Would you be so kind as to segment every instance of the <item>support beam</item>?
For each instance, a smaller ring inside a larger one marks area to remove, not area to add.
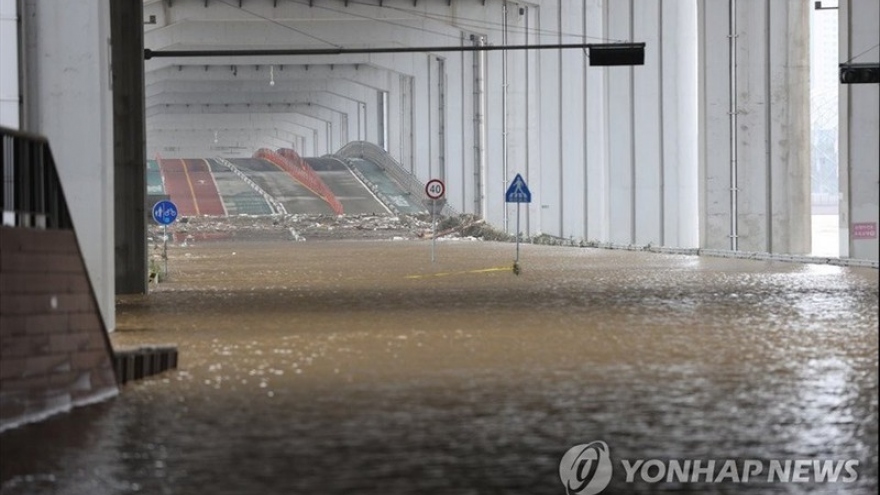
[[[243,57],[266,56],[300,56],[323,55],[357,54],[399,53],[462,52],[485,51],[551,50],[572,49],[588,49],[595,48],[605,50],[614,48],[619,50],[638,51],[644,51],[645,43],[574,43],[570,44],[503,45],[475,45],[453,46],[409,47],[349,48],[337,47],[314,49],[254,49],[232,50],[162,50],[156,51],[149,49],[144,49],[144,60],[165,57],[181,58],[198,57]],[[642,65],[637,62],[633,65]]]
[[[111,38],[110,2],[51,2],[51,8],[44,2],[22,2],[22,16],[24,84],[19,87],[23,94],[25,128],[30,132],[47,136],[51,146],[77,235],[81,242],[83,256],[106,328],[110,331],[115,328],[115,303],[113,211],[114,197],[113,95],[111,86],[110,47],[107,40]],[[130,28],[143,32],[143,25]]]
[[[143,2],[139,0],[116,0],[110,3],[112,50],[112,57],[114,61],[113,80],[114,190],[115,264],[116,294],[145,294],[147,287],[147,273],[145,197],[145,119],[144,64],[137,56],[143,48]]]

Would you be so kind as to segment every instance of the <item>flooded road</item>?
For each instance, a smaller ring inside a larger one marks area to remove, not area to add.
[[[497,493],[564,494],[559,461],[571,447],[601,440],[609,447],[613,473],[605,493],[877,493],[878,480],[878,271],[871,269],[527,245],[521,247],[522,275],[511,274],[514,245],[485,242],[438,242],[437,263],[430,263],[429,243],[421,241],[207,243],[171,251],[169,279],[148,296],[119,299],[114,347],[175,342],[180,348],[179,370],[127,386],[118,398],[0,435],[0,494],[206,493],[215,494],[472,494]],[[771,461],[855,461],[856,480],[816,482],[814,473],[767,481]],[[673,460],[717,460],[713,475],[651,480]],[[763,472],[743,483],[742,468],[747,459],[759,462]],[[731,459],[741,472],[714,482],[721,464]],[[638,471],[631,483],[625,467],[655,459],[653,470]]]

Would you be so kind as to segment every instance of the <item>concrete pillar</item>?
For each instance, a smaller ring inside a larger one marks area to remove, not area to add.
[[[516,218],[518,208],[521,216],[519,232],[528,235],[532,227],[532,213],[540,211],[533,206],[539,202],[540,181],[541,175],[532,166],[530,154],[530,140],[539,134],[537,127],[531,125],[530,118],[534,115],[534,106],[530,105],[538,96],[535,92],[536,79],[529,76],[535,73],[537,53],[519,50],[496,53],[490,53],[488,57],[501,59],[502,70],[506,70],[506,82],[503,74],[499,76],[498,83],[502,85],[499,91],[505,91],[506,108],[503,123],[503,145],[506,152],[506,171],[498,185],[496,193],[502,199],[507,187],[517,174],[522,174],[533,194],[533,204],[504,203],[507,232],[516,233]],[[506,29],[506,35],[502,32],[502,40],[511,45],[537,45],[539,7],[508,1],[502,29]],[[547,169],[562,167],[562,163],[548,161],[545,165]],[[571,81],[570,91],[578,91],[578,86]],[[558,31],[557,19],[551,19],[554,24],[552,31]],[[572,118],[578,118],[577,112],[570,112]],[[572,178],[571,182],[574,186],[578,182]]]
[[[700,91],[701,203],[701,246],[707,248],[797,254],[810,253],[809,135],[808,4],[799,0],[778,1],[732,0],[725,2],[699,0]],[[731,19],[731,8],[736,12]]]
[[[643,67],[611,67],[603,69],[606,73],[608,105],[607,109],[609,180],[609,240],[614,243],[623,244],[635,243],[637,236],[636,228],[637,206],[636,202],[637,170],[635,159],[636,144],[635,139],[636,111],[634,106],[635,92],[634,84],[636,72],[641,76],[646,75]],[[611,2],[606,8],[606,22],[607,36],[614,39],[634,39],[633,24],[633,3],[625,2]]]
[[[662,243],[668,246],[695,248],[699,246],[699,205],[698,138],[697,61],[697,11],[695,2],[661,1],[661,14],[662,20],[660,38],[662,42],[661,65],[662,104],[660,130],[662,137],[664,230]]]
[[[880,95],[877,84],[845,84],[840,86],[839,127],[840,136],[839,161],[839,185],[841,193],[840,216],[840,255],[847,258],[877,260],[880,256],[877,236],[878,222],[880,175],[878,164],[880,160]],[[840,61],[877,62],[880,57],[880,32],[877,28],[877,20],[880,15],[880,3],[874,0],[841,0],[839,9],[841,32],[840,44]]]
[[[146,293],[147,275],[145,192],[146,188],[145,158],[145,129],[143,39],[143,2],[139,0],[115,0],[110,3],[113,73],[113,97],[115,236],[115,281],[117,294]]]
[[[629,39],[637,38],[654,48],[646,51],[645,66],[635,66],[629,69],[632,80],[633,104],[632,125],[632,154],[634,173],[632,189],[634,210],[633,226],[634,230],[634,243],[640,245],[666,245],[664,231],[666,220],[665,184],[666,168],[677,165],[665,162],[665,141],[667,130],[662,124],[664,91],[666,82],[663,78],[666,60],[662,57],[666,32],[664,28],[661,1],[646,1],[634,7],[631,16],[632,34]]]
[[[770,144],[770,170],[767,188],[771,194],[769,211],[767,251],[777,253],[808,254],[812,251],[810,178],[811,166],[809,59],[809,10],[811,3],[797,0],[787,2],[769,1],[769,63],[771,70],[768,83],[770,110],[769,140]]]
[[[20,104],[18,79],[19,75],[19,63],[18,59],[19,45],[18,14],[15,0],[0,0],[0,126],[19,130],[19,122]]]
[[[105,325],[108,330],[115,329],[115,310],[113,188],[113,126],[110,61],[110,2],[94,0],[60,0],[49,2],[38,0],[25,0],[23,21],[26,67],[22,87],[25,105],[23,130],[45,135],[49,140],[76,231]]]
[[[459,54],[378,54],[369,58],[369,65],[353,69],[360,59],[346,58],[348,67],[317,58],[305,74],[329,87],[344,79],[364,88],[343,92],[362,103],[363,109],[341,109],[356,126],[349,134],[381,144],[410,171],[424,181],[441,173],[447,180],[447,192],[454,207],[483,213],[487,220],[510,231],[517,207],[504,203],[505,187],[516,173],[523,173],[533,193],[533,203],[527,207],[522,231],[609,242],[695,247],[698,243],[697,52],[695,46],[697,1],[632,0],[628,1],[583,0],[532,3],[492,0],[485,3],[453,3],[449,22],[426,21],[429,30],[363,28],[356,36],[379,40],[391,37],[404,46],[449,44],[450,35],[469,45],[475,42],[469,32],[461,32],[457,18],[499,27],[480,34],[489,45],[575,42],[602,39],[630,39],[649,43],[644,67],[590,67],[584,50],[545,50]],[[214,100],[220,96],[192,77],[209,72],[207,68],[194,74],[157,60],[147,88],[149,118],[172,111],[162,102],[203,92]],[[241,21],[231,40],[208,24],[197,30],[173,26],[152,29],[147,36],[154,48],[181,43],[231,42],[249,33],[248,24]],[[716,130],[727,132],[726,107],[703,107],[721,118]],[[428,3],[425,12],[449,15],[451,6]],[[303,138],[322,150],[318,128]],[[729,77],[711,81],[713,89],[726,89]],[[353,33],[331,26],[327,32],[345,38]],[[314,114],[296,117],[301,126],[313,127],[306,117],[323,118]],[[306,7],[285,3],[290,15]],[[710,196],[714,201],[727,196],[730,188]],[[721,173],[729,169],[727,155],[722,155]],[[724,137],[712,142],[713,153],[725,142]],[[213,11],[188,7],[187,15]],[[248,97],[256,99],[265,89],[257,88]],[[249,71],[239,71],[237,80],[244,81]],[[789,180],[785,172],[776,182]],[[724,209],[718,217],[727,223]]]
[[[607,71],[591,67],[587,65],[585,69],[586,73],[583,117],[585,121],[585,157],[586,161],[585,180],[585,224],[583,237],[589,241],[609,240],[609,215],[608,186],[609,182],[608,145],[608,128],[606,124],[607,112]],[[584,15],[584,31],[587,41],[606,38],[607,25],[603,2],[592,0],[587,3]]]
[[[565,197],[562,189],[564,176],[561,144],[564,140],[563,124],[559,111],[563,107],[562,94],[561,68],[563,61],[560,51],[542,50],[537,53],[535,70],[541,75],[534,90],[539,96],[538,114],[534,116],[538,121],[537,133],[531,134],[540,152],[540,163],[535,173],[530,170],[528,182],[534,204],[529,223],[534,232],[555,235],[562,235],[563,212]],[[561,43],[562,6],[554,1],[535,9],[539,31],[538,44]],[[509,177],[499,177],[499,183],[490,182],[489,196],[488,200],[490,205],[499,200],[503,203],[506,187],[515,174]],[[491,124],[491,117],[499,110],[494,110],[490,91],[488,117]],[[499,73],[495,66],[490,66],[489,80],[495,84],[491,75]],[[515,215],[515,206],[507,208],[508,216]],[[518,86],[520,81],[508,77],[508,83]],[[489,158],[490,169],[494,160],[491,154]]]

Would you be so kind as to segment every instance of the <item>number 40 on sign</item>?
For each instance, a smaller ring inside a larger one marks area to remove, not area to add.
[[[442,180],[438,179],[431,179],[426,185],[425,190],[428,197],[433,200],[441,199],[445,193],[445,185]]]

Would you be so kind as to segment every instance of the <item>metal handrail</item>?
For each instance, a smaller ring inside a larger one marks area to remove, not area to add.
[[[68,207],[48,141],[45,137],[2,127],[0,127],[0,163],[3,183],[0,189],[0,214],[2,225],[18,227],[48,229],[73,229]]]
[[[301,184],[324,200],[337,215],[341,215],[345,212],[343,206],[329,188],[317,174],[292,150],[285,156],[276,151],[266,148],[261,148],[254,153],[253,157],[263,159],[274,164],[282,170],[285,171]],[[291,157],[295,158],[293,161]]]
[[[269,206],[272,214],[280,214],[285,215],[288,213],[284,205],[264,190],[252,180],[235,165],[228,160],[221,157],[215,157],[214,161],[227,168],[237,176],[250,187],[259,195],[262,196]]]

